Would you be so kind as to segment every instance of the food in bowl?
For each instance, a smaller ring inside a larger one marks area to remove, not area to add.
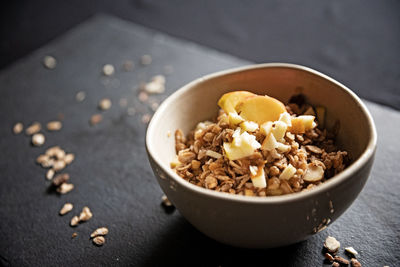
[[[187,136],[179,129],[175,131],[175,147],[177,155],[171,166],[179,176],[191,183],[208,189],[226,193],[250,196],[275,196],[293,193],[311,189],[336,175],[345,168],[349,160],[347,152],[339,150],[335,145],[335,138],[339,129],[339,123],[329,132],[325,127],[325,117],[326,109],[320,106],[314,107],[308,104],[304,95],[299,94],[292,97],[286,106],[275,98],[264,95],[259,95],[245,91],[235,91],[223,95],[218,102],[220,109],[218,116],[215,121],[205,121],[198,123],[195,129],[189,132]]]

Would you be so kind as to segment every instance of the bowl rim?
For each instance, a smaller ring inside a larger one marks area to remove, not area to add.
[[[200,194],[215,199],[254,204],[268,204],[285,203],[302,200],[326,192],[344,182],[365,165],[373,156],[376,149],[377,141],[377,134],[375,125],[372,117],[365,105],[357,95],[344,85],[330,77],[320,72],[308,67],[296,64],[288,63],[262,63],[243,66],[220,71],[205,75],[190,82],[182,86],[172,94],[162,103],[153,116],[147,128],[145,141],[147,153],[161,169],[171,177],[176,183],[194,193]],[[256,69],[262,69],[264,68],[286,68],[304,71],[320,77],[333,83],[351,97],[365,115],[370,133],[370,137],[367,145],[365,149],[359,157],[359,158],[341,172],[325,182],[313,189],[305,192],[304,191],[285,195],[264,197],[236,195],[211,190],[192,184],[185,180],[177,174],[168,166],[160,164],[150,138],[157,122],[161,119],[162,115],[169,105],[189,90],[195,85],[204,81],[226,75]]]

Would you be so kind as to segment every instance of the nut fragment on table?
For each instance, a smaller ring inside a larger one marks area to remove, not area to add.
[[[74,238],[78,236],[78,235],[75,231],[72,235],[72,238]]]
[[[71,211],[73,208],[73,204],[69,203],[65,203],[59,212],[60,215],[64,215]]]
[[[56,67],[57,63],[56,59],[54,57],[50,56],[46,56],[44,57],[42,62],[44,66],[48,69],[54,69]]]
[[[98,106],[100,110],[107,110],[111,108],[112,104],[111,100],[107,98],[104,98],[100,100]]]
[[[96,125],[101,122],[103,118],[101,114],[94,114],[90,119],[90,123],[92,126]]]
[[[98,236],[94,238],[93,239],[93,243],[98,246],[102,246],[105,242],[105,238],[102,236]]]
[[[108,228],[104,227],[101,227],[97,229],[89,236],[92,238],[98,236],[103,236],[107,235],[109,231],[108,232]]]
[[[93,215],[90,210],[86,205],[82,210],[82,211],[79,216],[79,221],[87,221],[93,217]]]
[[[330,253],[334,254],[339,250],[340,246],[340,242],[335,239],[334,237],[328,236],[325,241],[324,246]]]
[[[33,135],[37,133],[41,130],[41,124],[39,122],[36,122],[32,123],[27,129],[26,127],[25,134],[28,135]]]
[[[361,264],[357,259],[353,258],[349,261],[351,262],[351,266],[354,267],[361,267],[362,265]]]
[[[70,178],[69,174],[67,173],[63,173],[56,175],[53,180],[52,183],[53,186],[57,187],[63,184],[64,183],[66,183]]]
[[[325,259],[326,259],[330,262],[333,262],[334,261],[334,257],[329,253],[325,253],[324,255]]]
[[[42,146],[45,142],[45,136],[41,133],[37,133],[32,136],[32,144],[35,146]]]
[[[149,55],[146,54],[142,56],[140,61],[142,65],[148,65],[152,63],[152,57]]]
[[[347,247],[345,248],[345,252],[346,252],[352,256],[355,257],[359,254],[358,253],[353,247]]]
[[[74,186],[73,184],[65,183],[61,184],[56,190],[57,192],[61,194],[65,194],[71,191],[72,189],[73,191]]]
[[[74,216],[71,220],[70,222],[70,226],[74,226],[78,225],[79,221],[79,217],[78,216]]]
[[[59,121],[51,121],[47,123],[47,130],[52,131],[59,131],[62,127],[62,123]]]
[[[335,256],[334,259],[335,261],[339,263],[344,265],[348,265],[349,263],[349,261],[344,258],[339,256]]]
[[[114,66],[110,64],[107,64],[103,66],[103,74],[106,76],[110,76],[114,74],[115,70]]]
[[[84,100],[86,97],[86,93],[83,91],[79,91],[76,95],[75,97],[76,101],[80,102],[84,101]]]
[[[13,132],[15,135],[20,134],[23,130],[23,124],[20,122],[16,123],[13,127]]]

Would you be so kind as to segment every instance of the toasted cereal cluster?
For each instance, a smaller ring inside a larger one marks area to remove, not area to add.
[[[232,143],[238,128],[229,122],[228,115],[221,109],[215,122],[206,121],[198,124],[195,130],[191,131],[186,137],[180,129],[176,130],[175,136],[177,159],[171,165],[178,175],[193,184],[216,191],[249,196],[272,196],[288,194],[310,189],[322,183],[344,169],[348,160],[347,152],[338,150],[334,144],[334,139],[338,130],[338,124],[332,132],[315,127],[302,133],[293,133],[288,129],[281,140],[281,146],[286,149],[264,149],[265,140],[267,137],[260,128],[250,133],[259,144],[264,144],[259,148],[254,150],[252,155],[238,159],[229,159],[224,144]],[[304,113],[311,106],[292,103],[285,107],[292,119]],[[259,171],[256,166],[262,166],[261,175],[265,185],[261,187],[256,187],[254,177]],[[319,171],[320,175],[314,175]]]

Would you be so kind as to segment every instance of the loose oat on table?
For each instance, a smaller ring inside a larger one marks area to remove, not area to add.
[[[29,126],[28,127],[27,129],[26,127],[25,134],[28,135],[33,135],[39,132],[40,132],[41,128],[41,124],[39,122],[35,122],[33,123]]]
[[[156,75],[149,82],[144,85],[144,89],[147,93],[152,94],[160,94],[164,92],[165,90],[165,77],[162,75]]]
[[[111,108],[112,104],[111,100],[107,98],[104,98],[100,100],[98,106],[99,109],[105,111],[103,110],[107,110]]]
[[[359,254],[358,253],[353,247],[346,247],[345,250],[345,252],[349,254],[353,257],[355,257]]]
[[[94,114],[90,119],[90,125],[94,126],[101,122],[103,118],[104,117],[100,114]]]
[[[61,130],[62,126],[62,123],[59,121],[51,121],[49,122],[48,122],[46,126],[47,126],[47,130],[52,131],[57,131]]]
[[[90,236],[92,238],[93,238],[97,236],[103,236],[107,235],[109,231],[108,232],[108,228],[104,227],[99,227],[101,228],[97,228]]]
[[[73,208],[73,204],[69,203],[65,203],[59,212],[60,215],[64,215],[70,212],[70,210],[71,212]]]
[[[20,134],[23,130],[23,124],[20,122],[16,123],[13,127],[13,132],[15,135]]]
[[[362,265],[361,264],[357,259],[353,258],[350,260],[350,262],[352,267],[361,267]]]
[[[80,102],[84,101],[86,97],[86,93],[83,91],[79,91],[76,95],[75,97],[76,101]]]
[[[74,185],[72,184],[66,183],[64,183],[60,185],[56,190],[58,193],[62,194],[66,194],[72,190],[74,189]]]
[[[103,75],[108,76],[110,76],[114,74],[115,70],[114,66],[110,64],[105,64],[107,65],[104,65],[102,69]]]
[[[72,163],[74,161],[75,157],[76,156],[72,153],[67,153],[69,154],[66,154],[64,158],[63,158],[65,163],[68,165]]]
[[[42,146],[45,142],[45,136],[41,133],[37,133],[32,136],[32,144],[35,146]]]
[[[79,216],[79,221],[87,221],[93,217],[93,215],[89,208],[90,207],[84,206],[86,207],[83,207],[82,211]]]
[[[105,242],[105,238],[102,236],[98,236],[94,238],[93,239],[93,243],[98,246],[102,246]]]
[[[324,246],[330,253],[334,254],[339,250],[340,246],[340,242],[336,240],[336,238],[329,236],[325,239]]]
[[[148,65],[152,63],[152,57],[149,55],[146,54],[142,56],[140,61],[142,65]]]
[[[54,69],[56,67],[57,63],[56,59],[54,57],[50,56],[46,56],[44,57],[42,62],[44,66],[48,69]]]
[[[74,216],[71,220],[70,222],[70,226],[72,226],[73,227],[78,225],[79,223],[79,217],[78,216]]]
[[[49,180],[53,179],[54,175],[55,175],[55,171],[53,169],[49,169],[48,171],[47,169],[46,175],[46,179]]]

